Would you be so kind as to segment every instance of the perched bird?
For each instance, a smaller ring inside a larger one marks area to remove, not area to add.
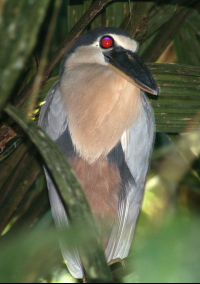
[[[124,259],[129,252],[142,202],[145,182],[149,166],[149,161],[153,146],[155,129],[152,111],[145,92],[155,95],[158,95],[158,87],[146,66],[136,54],[139,44],[124,31],[113,27],[95,29],[79,38],[69,49],[62,62],[59,78],[46,97],[46,102],[42,107],[39,120],[39,124],[55,142],[68,159],[78,178],[87,198],[100,229],[106,257],[108,262],[118,259]],[[68,225],[68,219],[64,207],[50,176],[46,173],[47,181],[53,215],[57,226],[60,227]],[[65,246],[61,244],[63,255],[69,269],[73,276],[77,278],[83,278],[83,269],[80,259],[76,250],[69,252]]]

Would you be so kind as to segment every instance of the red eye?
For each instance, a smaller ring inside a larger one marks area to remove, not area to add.
[[[114,45],[114,41],[110,36],[106,36],[102,38],[101,43],[101,47],[104,48],[109,48],[113,46]]]

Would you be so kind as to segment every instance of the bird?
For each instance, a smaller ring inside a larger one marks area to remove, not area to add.
[[[155,133],[154,115],[147,97],[147,93],[157,96],[159,91],[157,85],[148,68],[136,53],[138,49],[138,42],[123,30],[113,27],[105,27],[91,30],[77,39],[67,51],[62,61],[58,80],[50,90],[41,109],[39,119],[39,125],[58,146],[70,163],[84,191],[99,228],[107,262],[122,260],[128,256],[132,242],[143,199],[145,183],[150,163],[150,159],[154,143]],[[50,175],[45,171],[51,206],[54,219],[57,227],[69,226],[69,220],[64,206]],[[75,278],[84,278],[84,270],[77,249],[70,250],[61,242],[61,250],[69,270]]]

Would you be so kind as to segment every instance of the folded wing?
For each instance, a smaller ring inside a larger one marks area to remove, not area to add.
[[[154,141],[154,135],[155,131],[154,126],[154,119],[150,105],[143,91],[141,94],[141,113],[140,118],[137,122],[133,124],[131,128],[124,133],[121,139],[121,145],[124,155],[124,161],[119,166],[122,179],[123,193],[120,198],[118,209],[118,220],[112,232],[106,253],[108,261],[119,258],[123,259],[128,255],[139,215],[144,193],[144,188],[149,166],[152,149]]]

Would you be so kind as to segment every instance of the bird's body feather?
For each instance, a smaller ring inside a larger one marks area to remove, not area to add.
[[[39,121],[39,124],[56,143],[70,161],[82,184],[91,205],[93,211],[96,215],[103,219],[111,218],[110,227],[111,228],[109,238],[105,241],[106,245],[105,250],[108,262],[114,259],[120,258],[123,259],[128,255],[140,209],[144,190],[144,185],[149,164],[149,159],[153,145],[154,129],[153,117],[151,112],[151,108],[143,92],[141,94],[141,104],[140,119],[133,123],[131,127],[124,132],[121,138],[108,154],[94,162],[92,164],[80,158],[73,144],[67,122],[67,116],[60,92],[59,81],[50,90],[46,99],[46,103],[42,108]],[[63,204],[49,175],[46,172],[51,205],[55,221],[58,227],[68,225],[68,219]],[[83,270],[79,256],[74,249],[71,253],[62,242],[61,244],[63,255],[73,276],[79,278],[83,278]],[[103,184],[105,192],[100,192]],[[101,193],[101,199],[98,198]]]

